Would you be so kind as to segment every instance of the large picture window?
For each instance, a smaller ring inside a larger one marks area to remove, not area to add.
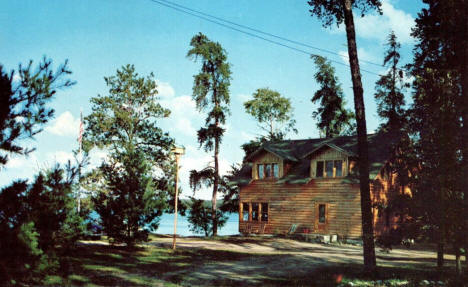
[[[269,216],[269,208],[268,203],[262,202],[263,203],[255,202],[250,203],[244,202],[242,204],[242,220],[240,221],[263,222],[268,222]],[[249,207],[250,204],[251,210]]]

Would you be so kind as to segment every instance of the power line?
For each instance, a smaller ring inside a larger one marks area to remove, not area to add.
[[[153,2],[172,9],[207,21],[224,27],[265,41],[302,53],[311,56],[320,56],[322,55],[315,54],[305,50],[298,48],[276,41],[245,31],[228,25],[208,18],[177,7],[178,6],[185,7],[180,5],[174,6],[170,5],[173,3],[163,0],[149,0]],[[335,60],[329,59],[332,62],[343,66],[350,67],[350,65]],[[381,76],[380,74],[367,70],[361,68],[360,71],[379,76]],[[240,23],[236,25],[241,26]],[[210,16],[216,18],[218,17],[212,16]],[[291,39],[290,42],[294,42]],[[269,33],[263,32],[265,34]],[[186,9],[193,10],[188,8]],[[227,20],[224,21],[228,22]]]
[[[340,54],[334,51],[322,48],[317,47],[309,44],[290,39],[257,29],[246,25],[236,23],[216,16],[193,9],[189,7],[185,6],[166,0],[158,0],[170,5],[176,6],[181,8],[187,10],[209,17],[239,27],[252,31],[265,35],[278,39],[294,44],[313,49],[323,52],[331,54],[342,57],[345,57],[349,59],[349,56]],[[360,62],[362,62],[380,67],[385,67],[384,65],[363,59],[360,59]]]

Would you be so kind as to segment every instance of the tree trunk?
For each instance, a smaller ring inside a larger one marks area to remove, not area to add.
[[[348,51],[350,62],[353,87],[355,110],[357,126],[358,144],[359,170],[362,222],[363,244],[364,265],[367,272],[373,272],[376,267],[376,262],[374,242],[373,225],[369,181],[368,153],[367,132],[366,127],[365,110],[363,96],[363,91],[357,52],[355,36],[355,32],[351,0],[343,0],[343,4],[348,47]]]
[[[468,21],[465,21],[464,32],[463,40],[465,39],[462,49],[461,82],[462,90],[462,119],[463,123],[462,132],[462,141],[461,139],[462,147],[462,174],[468,174],[468,47],[467,43],[468,31]],[[464,247],[465,251],[465,260],[466,268],[465,272],[468,277],[468,176],[463,177],[461,188],[464,192],[464,205],[465,213],[464,217],[465,221],[464,235],[465,241]],[[467,12],[468,8],[466,3],[465,5],[465,16]]]
[[[442,270],[444,263],[444,243],[440,241],[441,239],[439,235],[439,241],[437,247],[437,268],[440,270]]]
[[[215,172],[215,176],[213,184],[212,205],[212,212],[213,232],[213,236],[217,236],[217,213],[217,193],[219,181],[219,163],[218,159],[219,149],[219,139],[215,139],[215,153],[214,158]]]
[[[213,183],[212,206],[212,214],[213,232],[212,237],[217,236],[218,223],[217,220],[217,193],[219,182],[219,158],[218,160],[219,152],[219,145],[220,139],[215,137],[214,159],[215,177]],[[217,100],[217,94],[215,89],[214,93],[213,98],[215,98],[215,108],[219,108],[219,104]],[[216,128],[218,128],[220,124],[218,118],[216,118],[215,123]]]
[[[455,247],[455,253],[456,269],[456,273],[459,277],[462,273],[461,258],[461,254],[460,247],[456,246]]]

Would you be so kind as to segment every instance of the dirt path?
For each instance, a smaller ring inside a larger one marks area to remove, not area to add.
[[[184,278],[183,285],[204,285],[200,283],[209,281],[217,285],[234,285],[237,281],[239,286],[263,284],[279,285],[294,280],[304,283],[315,272],[314,278],[320,277],[321,269],[334,266],[355,266],[359,269],[362,263],[362,247],[347,245],[329,245],[297,241],[290,239],[253,237],[255,238],[230,237],[225,239],[213,240],[206,240],[198,238],[178,238],[176,247],[180,250],[200,250],[214,254],[219,254],[212,260],[203,260],[194,263],[186,270],[171,273],[164,275],[168,277],[179,276]],[[435,252],[407,249],[395,249],[388,253],[376,249],[379,266],[404,270],[425,270],[433,268],[436,263],[436,256]],[[152,240],[149,244],[169,249],[172,244],[172,238],[159,237]],[[446,256],[447,260],[453,262],[453,256]],[[338,267],[337,273],[341,272]]]

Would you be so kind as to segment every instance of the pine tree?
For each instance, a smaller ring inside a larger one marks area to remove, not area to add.
[[[0,65],[0,167],[8,162],[8,154],[14,154],[25,155],[35,150],[22,147],[20,141],[26,138],[34,138],[34,136],[41,132],[44,126],[54,116],[54,110],[47,105],[59,89],[64,89],[72,86],[76,83],[66,77],[71,74],[67,61],[54,72],[52,68],[52,60],[44,58],[34,70],[33,68],[33,60],[29,61],[28,65],[24,66],[20,64],[17,71],[12,70],[9,74],[5,72],[2,65]],[[15,80],[16,76],[20,80]]]
[[[344,107],[345,103],[343,92],[337,77],[335,75],[335,70],[332,66],[331,63],[321,56],[313,56],[315,64],[318,70],[314,75],[315,79],[320,85],[320,89],[316,91],[312,99],[311,98],[312,103],[316,103],[320,100],[320,105],[317,111],[313,112],[313,117],[318,120],[317,126],[320,131],[324,133],[326,138],[336,137],[341,135],[353,133],[355,128],[351,122],[354,118],[354,114]]]
[[[468,25],[466,18],[468,7],[466,1],[460,0],[425,0],[427,7],[419,13],[412,35],[418,40],[414,52],[414,62],[411,66],[411,72],[415,79],[413,88],[414,92],[412,110],[411,126],[417,140],[416,146],[420,169],[416,183],[415,194],[423,197],[429,197],[437,200],[437,207],[426,204],[420,209],[422,213],[427,214],[428,222],[434,226],[438,248],[438,266],[442,267],[444,260],[444,254],[447,242],[447,234],[455,229],[453,223],[460,223],[465,233],[462,240],[454,243],[459,247],[463,244],[468,247],[467,231],[468,223],[468,200],[466,194],[468,163],[468,119],[468,77],[467,73],[468,59]],[[452,211],[459,215],[464,210],[464,221],[457,216],[454,221],[451,217]],[[460,271],[460,263],[456,270]]]
[[[365,110],[361,77],[357,52],[354,21],[352,9],[354,8],[360,10],[362,17],[370,10],[376,10],[381,13],[380,7],[381,5],[381,0],[337,0],[333,1],[325,0],[311,0],[307,2],[311,8],[310,13],[316,16],[323,21],[323,24],[326,28],[334,23],[341,24],[344,22],[346,30],[348,49],[353,87],[355,112],[357,127],[358,147],[359,167],[360,187],[363,239],[363,244],[364,266],[368,272],[372,272],[376,266],[373,225],[370,194],[367,132],[365,114]]]
[[[170,172],[173,166],[169,156],[173,141],[158,125],[158,119],[168,117],[171,112],[158,104],[157,87],[152,73],[147,77],[140,77],[136,71],[134,65],[127,65],[118,70],[115,76],[104,78],[109,88],[109,94],[105,96],[98,95],[90,100],[93,104],[92,113],[85,118],[86,129],[84,135],[84,146],[86,150],[94,147],[105,148],[109,151],[108,161],[103,162],[97,173],[101,187],[100,192],[95,195],[93,200],[102,221],[105,231],[112,240],[119,242],[125,242],[130,247],[136,242],[146,239],[148,232],[158,227],[158,218],[168,206],[168,186],[171,176]]]
[[[203,181],[210,182],[213,189],[212,196],[212,212],[213,236],[217,235],[218,226],[216,214],[217,214],[217,195],[220,182],[219,167],[219,154],[222,137],[225,130],[222,126],[225,122],[226,116],[229,112],[229,107],[230,101],[229,90],[231,73],[230,68],[227,58],[226,52],[219,43],[211,41],[204,34],[200,33],[192,38],[190,44],[192,48],[187,52],[187,57],[196,60],[200,59],[202,66],[199,73],[194,76],[193,95],[198,110],[208,112],[205,122],[205,127],[198,129],[198,141],[201,147],[204,147],[205,151],[213,151],[214,166],[206,168],[199,172],[195,170],[191,171],[191,182]]]
[[[386,121],[380,125],[380,131],[393,132],[400,132],[404,125],[406,120],[404,107],[405,103],[403,91],[408,85],[404,83],[404,72],[399,67],[400,54],[399,51],[400,45],[397,41],[396,35],[392,31],[388,38],[386,45],[387,47],[383,63],[384,67],[390,64],[389,71],[376,82],[376,89],[375,98],[377,102],[377,112],[380,118]]]

